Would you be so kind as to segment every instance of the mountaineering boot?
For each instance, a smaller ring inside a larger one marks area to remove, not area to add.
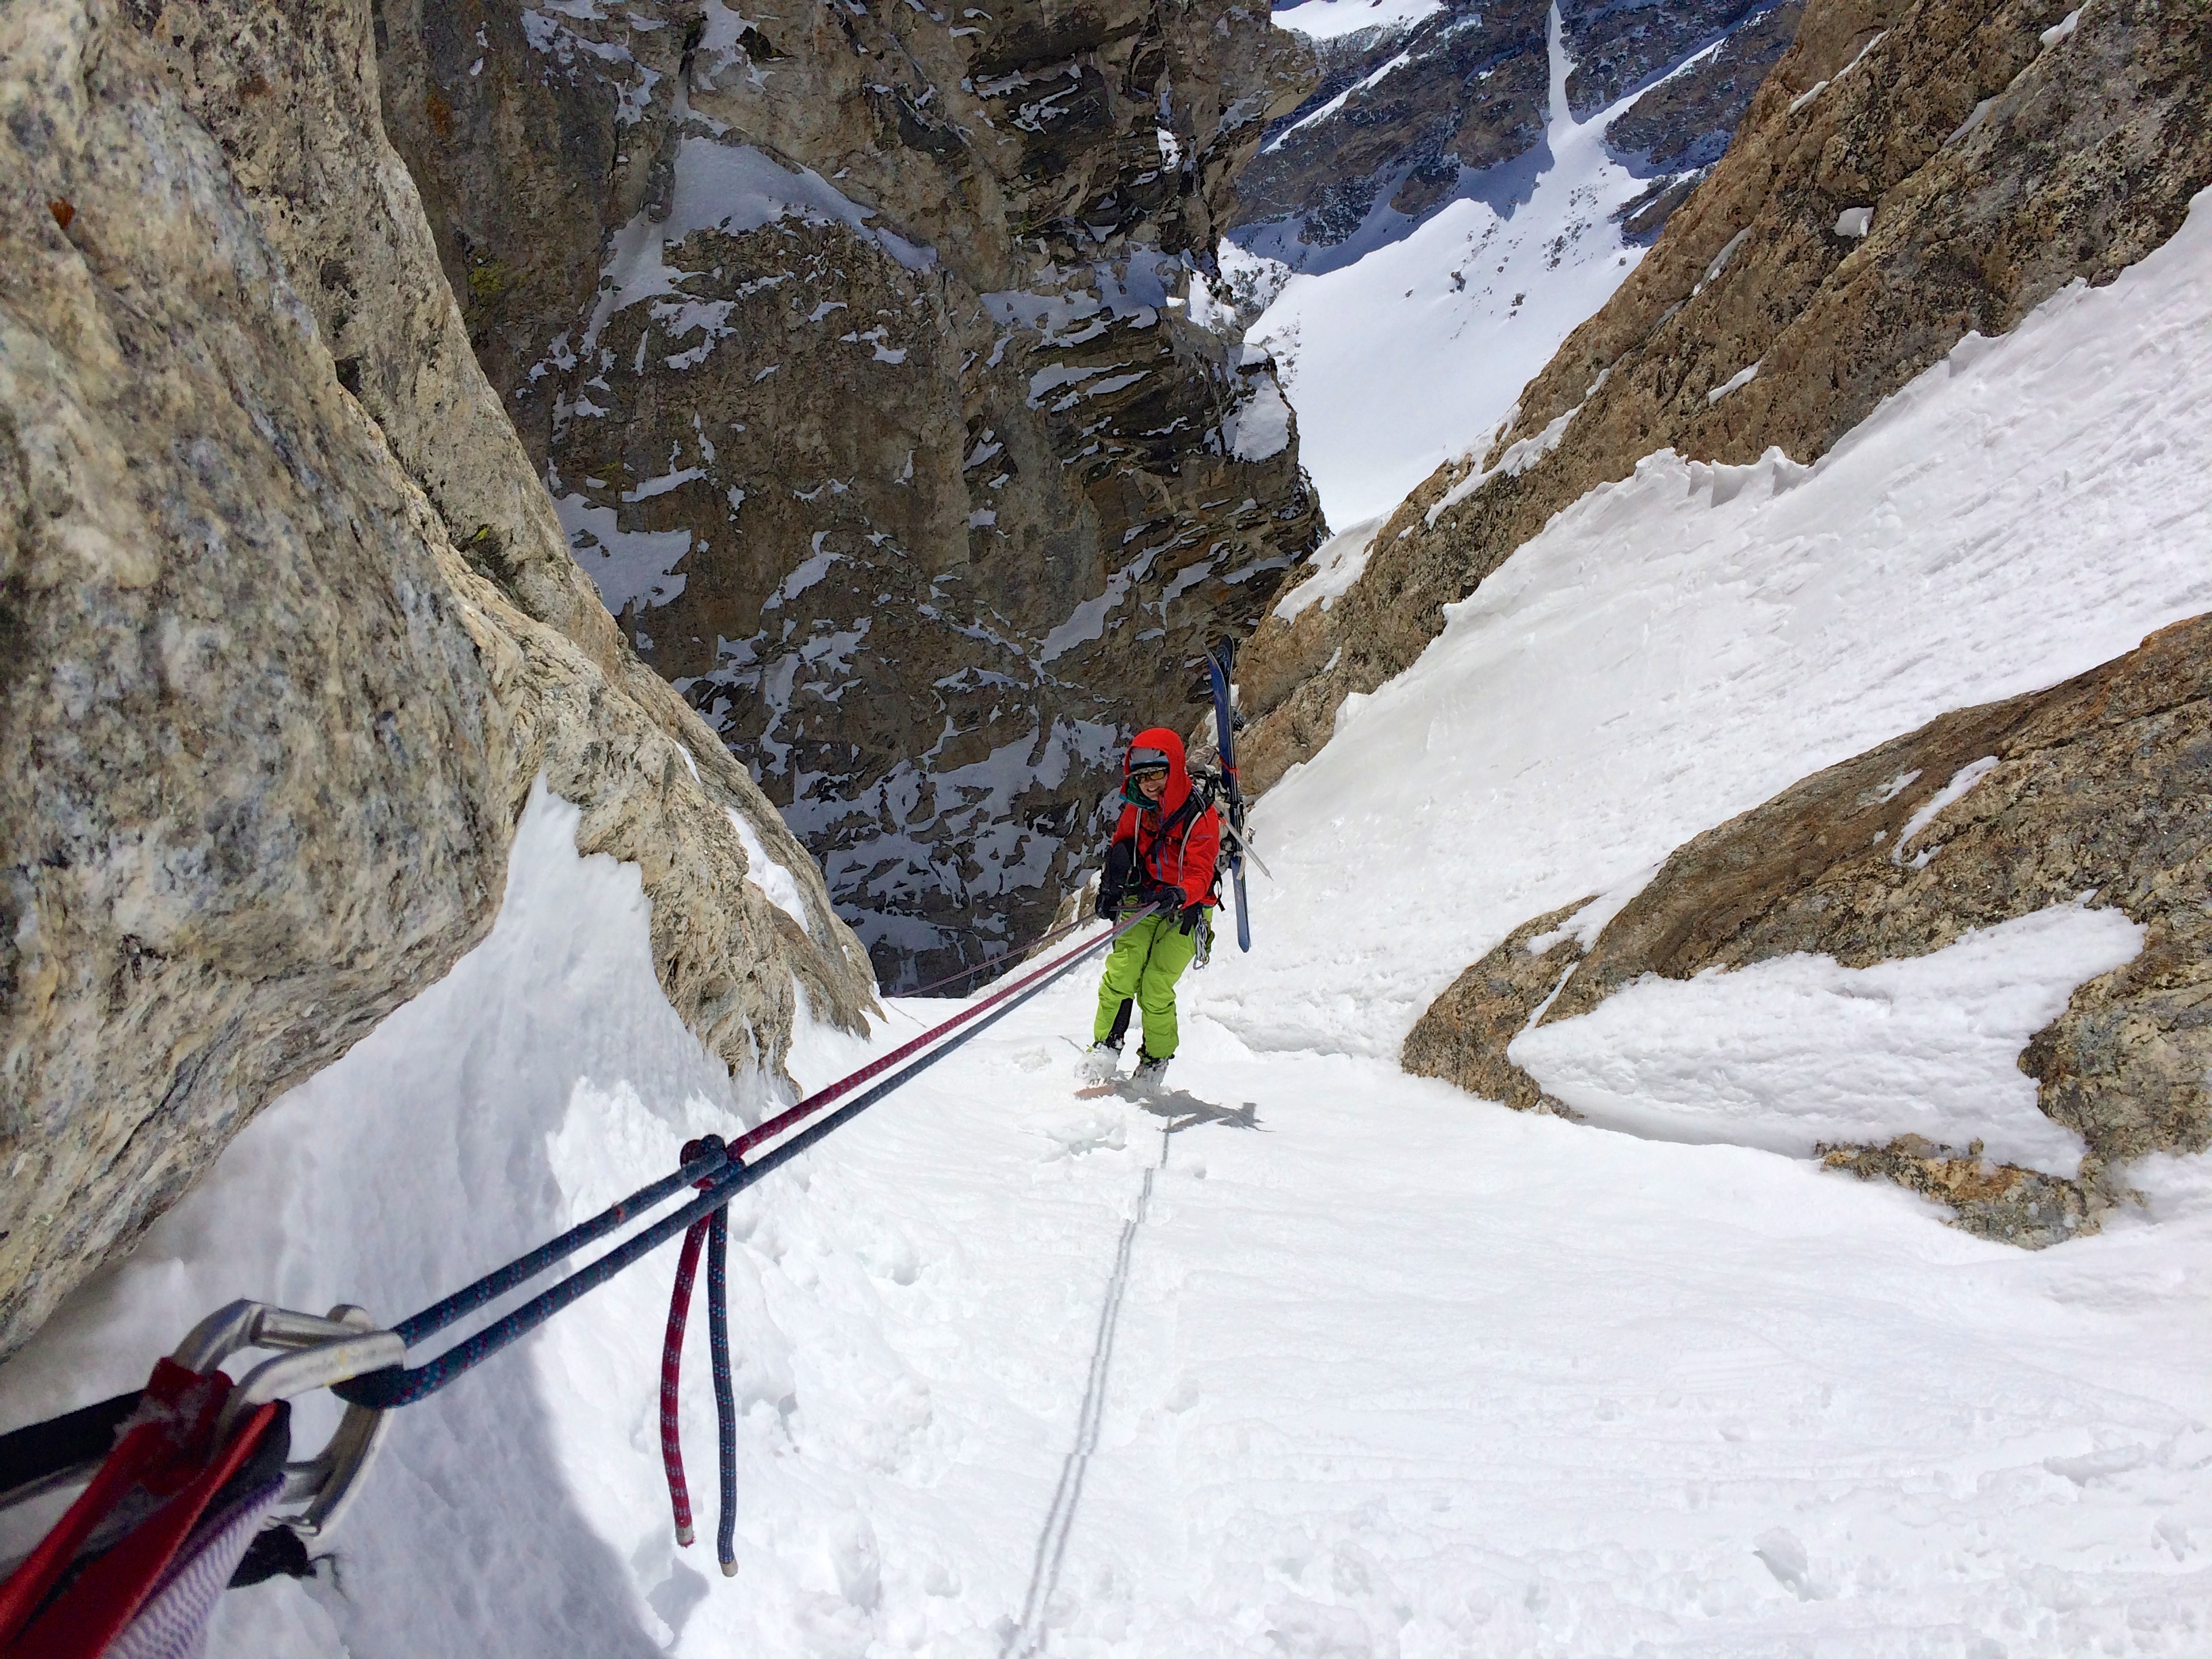
[[[1133,1092],[1146,1099],[1158,1100],[1166,1093],[1165,1074],[1169,1063],[1169,1058],[1155,1058],[1140,1053],[1139,1061],[1130,1077],[1130,1087]]]
[[[1076,1068],[1079,1079],[1085,1083],[1097,1084],[1110,1081],[1117,1075],[1120,1056],[1120,1047],[1117,1042],[1102,1040],[1091,1046],[1079,1059]]]

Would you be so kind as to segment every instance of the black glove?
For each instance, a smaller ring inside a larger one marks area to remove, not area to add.
[[[1206,906],[1202,903],[1190,903],[1182,908],[1179,915],[1178,932],[1188,936],[1203,924]]]
[[[1156,906],[1162,913],[1171,915],[1180,910],[1186,903],[1186,896],[1179,886],[1147,879],[1138,895],[1141,902]]]
[[[1133,841],[1122,840],[1111,843],[1105,857],[1096,907],[1097,915],[1109,920],[1115,918],[1127,891],[1133,872],[1134,846]]]

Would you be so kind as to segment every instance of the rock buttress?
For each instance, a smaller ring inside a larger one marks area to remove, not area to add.
[[[551,489],[571,544],[640,656],[678,687],[748,766],[825,867],[837,902],[892,984],[942,973],[1042,927],[1092,848],[1120,743],[1133,727],[1196,712],[1203,645],[1244,626],[1320,534],[1288,413],[1265,362],[1188,319],[1188,273],[1209,265],[1235,171],[1302,83],[1262,14],[1212,3],[860,11],[787,3],[738,15],[720,4],[644,0],[601,19],[526,3],[429,7],[386,0],[380,39],[385,120],[422,190],[477,355]]]
[[[2057,905],[2081,902],[2117,908],[2145,930],[2134,959],[2076,988],[2063,1013],[2031,1039],[2019,1059],[2046,1116],[2081,1133],[2088,1150],[2075,1181],[1983,1161],[1978,1146],[1947,1149],[1909,1135],[1882,1146],[1825,1148],[1830,1166],[1903,1183],[1949,1205],[1972,1231],[2035,1246],[2094,1230],[2123,1188],[2115,1166],[2155,1152],[2200,1153],[2212,1144],[2212,915],[2203,901],[2212,877],[2212,617],[2164,628],[2135,651],[2049,690],[1955,712],[1811,777],[1682,846],[1585,950],[1563,933],[1574,906],[1520,927],[1437,999],[1406,1039],[1403,1064],[1523,1109],[1550,1103],[1506,1050],[1521,1030],[1581,1015],[1644,974],[1680,980],[1806,951],[1856,968],[1941,951],[1965,934]],[[1961,778],[1971,786],[1921,823],[1924,806]]]
[[[660,982],[693,1030],[732,1066],[780,1067],[801,986],[819,1017],[852,1025],[872,995],[864,957],[778,817],[680,698],[634,659],[566,551],[535,473],[474,365],[412,188],[378,125],[368,5],[121,7],[98,0],[26,0],[0,14],[0,151],[21,184],[0,225],[0,1151],[11,1173],[0,1208],[0,1352],[19,1343],[73,1285],[144,1230],[264,1103],[338,1056],[482,937],[497,906],[513,827],[537,778],[585,809],[579,845],[641,863]],[[808,921],[787,919],[749,882],[738,813],[799,883]]]

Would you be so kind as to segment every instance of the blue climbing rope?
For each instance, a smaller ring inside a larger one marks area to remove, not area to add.
[[[543,1273],[578,1249],[599,1240],[689,1185],[698,1185],[699,1195],[491,1323],[420,1365],[377,1370],[333,1386],[332,1391],[347,1402],[386,1411],[414,1403],[442,1389],[668,1241],[725,1207],[736,1194],[812,1146],[993,1024],[1154,912],[1150,905],[1129,915],[1114,927],[928,1034],[950,1033],[948,1040],[750,1162],[734,1162],[727,1149],[712,1149],[590,1219],[392,1328],[409,1347]],[[833,1098],[842,1085],[832,1084],[816,1097]]]
[[[736,1514],[736,1423],[728,1329],[726,1283],[727,1204],[713,1212],[707,1245],[711,1364],[717,1419],[720,1490],[717,1539],[718,1559],[726,1576],[737,1571],[734,1551]]]

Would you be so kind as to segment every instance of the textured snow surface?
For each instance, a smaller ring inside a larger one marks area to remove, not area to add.
[[[2212,197],[2202,197],[2174,239],[2105,289],[2069,288],[1998,340],[1970,337],[1808,469],[1776,453],[1744,467],[1687,462],[1663,451],[1563,512],[1461,604],[1413,669],[1339,713],[1335,738],[1258,804],[1254,830],[1278,883],[1253,882],[1255,938],[1332,939],[1317,955],[1275,947],[1225,961],[1206,990],[1206,1005],[1253,1046],[1395,1055],[1412,1022],[1458,974],[1526,919],[1648,872],[1685,841],[1812,774],[1953,709],[2047,686],[2124,653],[2155,628],[2212,608]]]
[[[426,1403],[404,1410],[322,1577],[228,1595],[210,1650],[236,1659],[765,1654],[1115,1659],[1486,1656],[2010,1659],[2212,1651],[2212,1174],[2203,1159],[2148,1159],[2124,1174],[2147,1197],[2094,1237],[2031,1255],[1952,1231],[1919,1199],[1748,1145],[1695,1145],[1506,1112],[1395,1068],[1396,1042],[1429,995],[1528,915],[1598,892],[1586,932],[1684,837],[1942,708],[2051,682],[2212,601],[2212,438],[2201,411],[2212,377],[2211,216],[2203,204],[2173,244],[2105,289],[2061,295],[2003,341],[1965,345],[1816,466],[1693,467],[1664,456],[1571,510],[1486,583],[1414,670],[1353,710],[1339,740],[1265,800],[1255,955],[1226,951],[1188,988],[1176,1095],[1153,1113],[1070,1078],[1095,981],[1079,973],[733,1205],[729,1282],[737,1369],[739,1577],[672,1545],[658,1464],[655,1386],[671,1249]],[[783,1091],[720,1073],[659,995],[636,872],[573,850],[577,811],[539,793],[523,819],[497,926],[449,975],[243,1131],[204,1182],[0,1371],[0,1428],[131,1387],[198,1316],[234,1296],[407,1313],[672,1167],[684,1137],[752,1123]],[[1868,982],[1799,958],[1618,1004],[1616,1097],[1682,1116],[1730,1078],[1734,1139],[1767,1134],[1819,1045],[1782,1052],[1774,1026],[1820,1004],[1831,1053],[1869,1071],[1910,1053],[1833,1005]],[[2060,981],[2127,948],[2109,915],[2070,908],[2011,924],[1881,977],[1897,1027],[1944,1060],[1940,999],[1961,1010],[1952,1073],[1892,1073],[1943,1103]],[[950,1011],[896,1004],[868,1046],[805,1026],[793,1068],[815,1086]],[[693,1316],[683,1424],[702,1532],[712,1539],[714,1443],[702,1317]],[[1590,1075],[1607,1006],[1547,1036]],[[1746,1054],[1684,1065],[1687,1040],[1734,1018]],[[332,1414],[311,1405],[299,1433],[314,1445]]]
[[[1232,410],[1223,423],[1223,440],[1231,453],[1238,459],[1249,462],[1265,460],[1286,448],[1291,437],[1291,410],[1274,381],[1263,376],[1253,385],[1245,398]]]
[[[1285,621],[1292,621],[1312,604],[1320,603],[1324,609],[1350,589],[1360,575],[1385,520],[1379,516],[1358,522],[1331,536],[1310,557],[1313,574],[1288,590],[1273,607],[1273,614]]]
[[[1248,253],[1289,267],[1279,293],[1247,335],[1274,353],[1284,389],[1297,415],[1300,453],[1333,526],[1387,514],[1443,463],[1482,449],[1526,384],[1575,327],[1604,303],[1643,254],[1624,243],[1611,215],[1648,187],[1610,157],[1604,130],[1634,102],[1632,95],[1580,124],[1572,119],[1563,89],[1571,68],[1556,9],[1551,21],[1551,98],[1547,136],[1529,154],[1480,173],[1462,172],[1459,198],[1417,224],[1379,199],[1367,222],[1343,244],[1311,247],[1298,240],[1296,220],[1237,232]]]
[[[2038,1109],[2036,1085],[2014,1063],[2032,1036],[2062,1013],[2075,987],[2134,957],[2142,931],[2118,910],[2060,906],[1978,932],[1928,956],[1850,969],[1823,956],[1796,955],[1682,981],[1650,977],[1618,991],[1587,1014],[1522,1032],[1508,1051],[1543,1087],[1595,1123],[1664,1139],[1736,1143],[1805,1156],[1819,1143],[1881,1143],[1908,1132],[1960,1149],[1979,1138],[1991,1158],[2069,1177],[2078,1173],[2083,1140]]]
[[[1192,1018],[1164,1115],[1071,1080],[1092,992],[1078,975],[733,1205],[730,1286],[739,1406],[738,1578],[672,1545],[656,1443],[657,1359],[672,1249],[399,1419],[323,1580],[264,1584],[226,1597],[210,1650],[234,1659],[562,1654],[1097,1656],[2069,1655],[2203,1653],[2209,1600],[2212,1189],[2201,1162],[2158,1161],[2130,1173],[2152,1201],[2101,1237],[2033,1256],[1948,1231],[1917,1199],[1744,1147],[1671,1146],[1501,1111],[1372,1059],[1249,1051],[1218,1023]],[[526,818],[500,922],[485,945],[340,1063],[264,1114],[125,1266],[82,1293],[0,1377],[6,1426],[129,1386],[198,1312],[240,1292],[408,1310],[672,1166],[685,1135],[754,1121],[764,1091],[727,1088],[659,998],[635,872],[572,852],[575,811],[540,796]],[[701,1532],[713,1537],[714,1439],[701,1318],[694,1312],[683,1422]],[[860,1059],[860,1044],[813,1031],[797,1069],[815,1085]],[[896,1005],[878,1048],[948,1009]],[[1330,941],[1282,937],[1273,947],[1316,956]]]
[[[1368,28],[1409,29],[1441,9],[1441,0],[1301,0],[1301,3],[1273,11],[1273,24],[1316,40],[1334,39]]]

